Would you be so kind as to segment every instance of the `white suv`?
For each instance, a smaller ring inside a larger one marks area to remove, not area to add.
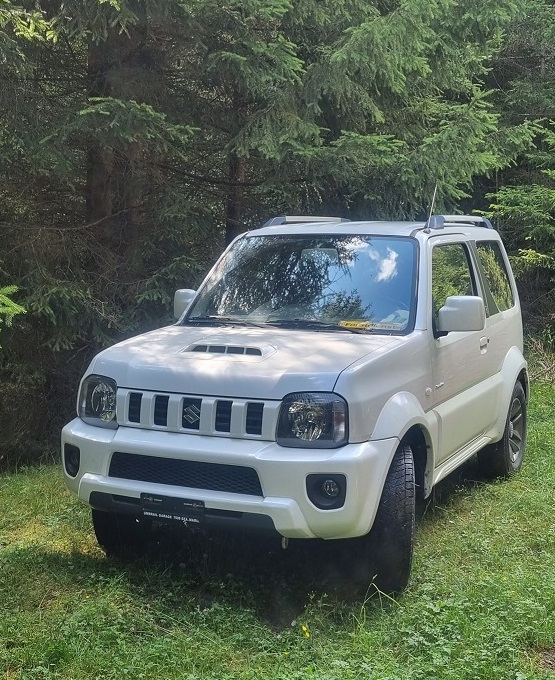
[[[175,297],[176,324],[116,344],[94,357],[81,383],[76,418],[62,430],[63,465],[67,486],[91,507],[97,541],[110,554],[138,545],[156,523],[270,532],[280,535],[285,547],[289,539],[356,539],[347,544],[367,566],[367,579],[388,592],[405,588],[411,568],[416,496],[427,497],[436,483],[477,453],[484,472],[492,476],[508,476],[520,468],[525,448],[528,389],[527,365],[523,355],[521,313],[514,279],[499,235],[483,217],[433,216],[426,222],[352,222],[335,218],[279,217],[237,238],[220,258],[197,292],[178,290]]]

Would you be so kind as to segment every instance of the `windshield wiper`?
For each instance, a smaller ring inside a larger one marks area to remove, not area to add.
[[[255,327],[265,327],[268,325],[263,323],[223,316],[215,315],[209,315],[205,316],[196,316],[185,319],[185,323],[206,324],[235,325]]]
[[[373,331],[371,328],[361,328],[346,326],[340,324],[327,322],[323,321],[303,319],[273,319],[267,322],[267,325],[276,326],[287,328],[302,328],[320,330],[332,330],[343,331],[358,334],[365,334]]]
[[[273,319],[264,323],[218,315],[207,315],[187,318],[184,323],[224,325],[235,325],[251,327],[266,328],[269,326],[288,328],[342,331],[357,334],[365,334],[373,331],[371,328],[360,328],[345,326],[340,324],[308,319]]]

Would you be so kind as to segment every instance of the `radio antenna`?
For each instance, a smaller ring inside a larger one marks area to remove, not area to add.
[[[438,183],[436,182],[434,190],[428,219],[432,216],[436,198],[438,186]]]
[[[425,231],[429,233],[431,228],[431,218],[433,214],[433,211],[435,203],[437,192],[438,187],[438,183],[436,182],[434,189],[432,200],[430,207],[430,209],[428,219],[426,223]]]

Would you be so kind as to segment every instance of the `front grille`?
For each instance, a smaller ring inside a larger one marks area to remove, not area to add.
[[[201,407],[202,403],[201,399],[190,399],[186,398],[183,400],[182,411],[182,427],[188,429],[196,430],[198,431],[200,427],[200,423]]]
[[[154,414],[153,418],[154,420],[154,424],[160,426],[167,426],[168,405],[169,399],[169,395],[157,395],[155,399]]]
[[[142,398],[142,393],[131,393],[129,396],[129,406],[128,417],[130,422],[136,423],[140,423],[141,404]]]
[[[232,401],[218,401],[216,409],[215,428],[216,432],[230,432],[231,424]]]
[[[219,399],[211,397],[141,391],[119,388],[117,400],[117,422],[121,425],[146,429],[166,430],[174,432],[192,432],[203,435],[242,438],[260,438],[273,441],[279,406],[279,402],[250,401],[243,399]]]
[[[248,467],[182,460],[155,457],[119,452],[115,452],[112,457],[109,470],[109,476],[119,478],[160,484],[258,496],[263,496],[259,479],[256,470]]]
[[[263,403],[254,403],[252,402],[247,405],[246,430],[247,434],[260,435],[262,430],[262,420],[264,407]]]

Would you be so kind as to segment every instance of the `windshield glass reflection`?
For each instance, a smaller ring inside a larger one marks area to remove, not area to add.
[[[414,239],[356,235],[311,237],[313,236],[279,236],[247,237],[238,241],[218,265],[200,292],[184,323],[198,323],[211,319],[222,323],[237,321],[262,324],[315,327],[326,325],[362,331],[409,332],[413,322],[415,287],[415,261],[416,245]]]

